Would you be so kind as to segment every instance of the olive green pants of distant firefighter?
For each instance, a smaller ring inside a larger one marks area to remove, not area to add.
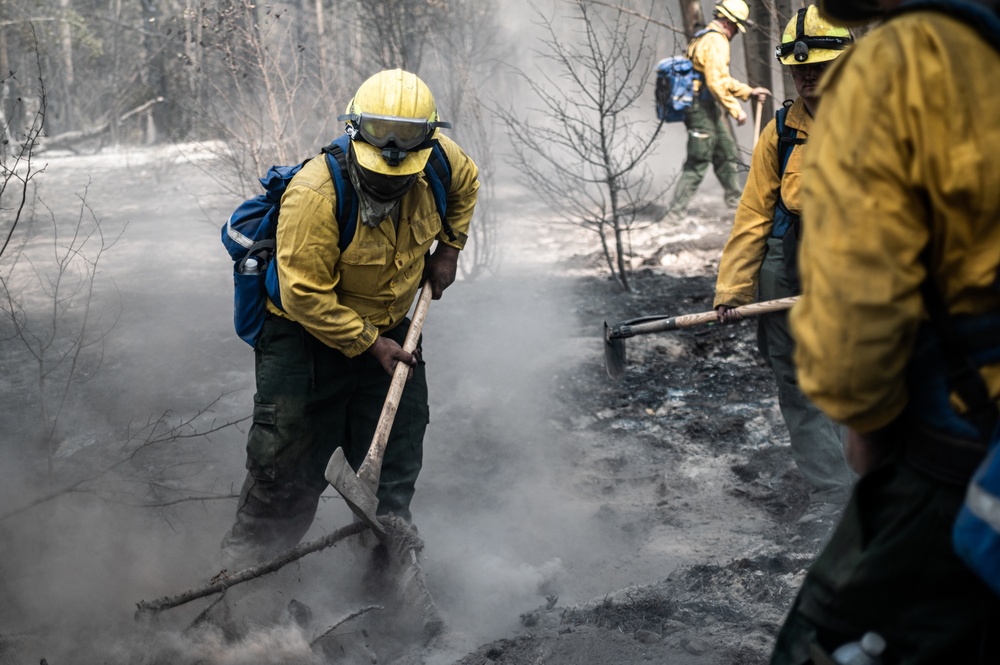
[[[320,496],[329,486],[323,474],[334,449],[342,446],[349,464],[357,470],[368,451],[392,378],[369,352],[351,359],[319,342],[296,323],[269,316],[256,348],[256,388],[253,417],[247,444],[247,474],[237,509],[236,522],[223,541],[224,556],[233,564],[263,561],[299,542],[313,522]],[[410,518],[409,506],[422,462],[422,443],[429,415],[425,368],[422,359],[404,388],[385,451],[378,493],[378,513]],[[407,318],[385,335],[402,345],[410,322]]]
[[[949,485],[923,474],[898,456],[861,478],[831,539],[810,569],[778,637],[770,665],[828,665],[830,653],[843,644],[860,639],[864,632],[875,631],[887,641],[883,665],[984,665],[1000,663],[1000,599],[956,557],[951,546],[951,528],[966,491],[965,485]]]
[[[724,110],[714,99],[706,100],[696,100],[687,111],[685,122],[688,134],[686,159],[676,185],[670,208],[670,213],[681,214],[686,212],[689,204],[711,165],[724,190],[725,203],[731,208],[736,208],[743,192],[738,179],[739,156],[736,143],[724,115]]]
[[[794,361],[794,341],[790,332],[787,311],[762,316],[758,323],[758,348],[773,372],[777,383],[779,407],[789,432],[791,451],[797,466],[810,487],[810,503],[844,504],[850,493],[853,477],[844,457],[842,429],[831,421],[803,395],[797,383]],[[766,252],[759,275],[759,301],[771,300],[798,295],[787,275],[782,238],[768,238]]]

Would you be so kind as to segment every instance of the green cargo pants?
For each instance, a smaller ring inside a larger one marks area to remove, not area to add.
[[[845,459],[843,445],[843,429],[832,422],[804,396],[798,386],[794,361],[794,341],[790,332],[787,311],[762,316],[758,323],[758,348],[774,375],[777,383],[779,407],[788,430],[793,459],[809,485],[811,502],[842,504],[847,500],[854,479]],[[767,248],[759,275],[759,300],[763,301],[794,296],[798,294],[788,278],[784,258],[783,239],[770,237],[767,242]]]
[[[242,563],[264,560],[298,543],[312,523],[320,496],[328,486],[323,473],[335,448],[343,447],[348,462],[357,470],[366,455],[392,379],[369,352],[351,359],[319,342],[296,323],[277,317],[268,317],[256,348],[256,388],[253,417],[247,444],[247,474],[239,501],[235,524],[222,542],[226,557]],[[378,492],[378,513],[410,518],[409,506],[422,462],[422,442],[429,415],[425,368],[422,359],[404,388],[385,451]],[[397,327],[383,335],[402,344],[410,322],[406,318]]]
[[[966,487],[946,484],[922,473],[898,456],[859,479],[840,524],[808,573],[777,640],[770,665],[801,665],[825,662],[817,652],[828,654],[842,644],[859,639],[864,632],[875,631],[887,641],[884,665],[983,665],[1000,663],[1000,599],[963,564],[951,549],[951,529]]]
[[[713,99],[696,100],[687,111],[685,123],[688,134],[686,159],[675,187],[673,199],[669,207],[671,213],[684,214],[711,164],[724,190],[725,202],[732,209],[738,205],[742,192],[738,177],[739,156],[736,143],[725,117],[723,107]]]

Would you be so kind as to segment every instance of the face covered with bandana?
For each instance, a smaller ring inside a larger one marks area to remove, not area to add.
[[[395,212],[400,200],[417,180],[418,174],[399,176],[384,175],[361,167],[354,157],[352,148],[348,162],[348,168],[350,179],[359,195],[359,215],[361,222],[370,228],[374,228]]]

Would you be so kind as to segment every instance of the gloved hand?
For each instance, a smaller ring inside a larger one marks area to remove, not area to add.
[[[455,281],[457,273],[457,265],[459,250],[443,243],[439,242],[434,252],[425,260],[424,279],[430,281],[432,289],[432,299],[437,300],[441,298],[443,291]]]
[[[380,364],[390,375],[394,374],[395,369],[398,362],[402,362],[410,366],[407,381],[413,376],[413,368],[417,363],[417,359],[415,355],[408,353],[395,341],[387,337],[379,336],[374,343],[368,350],[377,360]]]
[[[735,323],[743,318],[742,314],[737,311],[733,308],[726,305],[721,305],[716,307],[717,319],[720,324]]]
[[[753,88],[751,92],[751,98],[756,97],[756,100],[760,102],[765,102],[767,98],[772,95],[771,91],[764,87],[759,86]]]

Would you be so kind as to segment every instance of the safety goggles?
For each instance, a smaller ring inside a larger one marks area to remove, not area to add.
[[[384,148],[391,143],[400,150],[409,151],[419,148],[430,141],[436,128],[452,128],[450,123],[438,121],[432,122],[422,119],[409,118],[361,113],[357,114],[352,113],[338,116],[338,121],[349,121],[348,132],[353,140],[360,139],[378,148]]]

